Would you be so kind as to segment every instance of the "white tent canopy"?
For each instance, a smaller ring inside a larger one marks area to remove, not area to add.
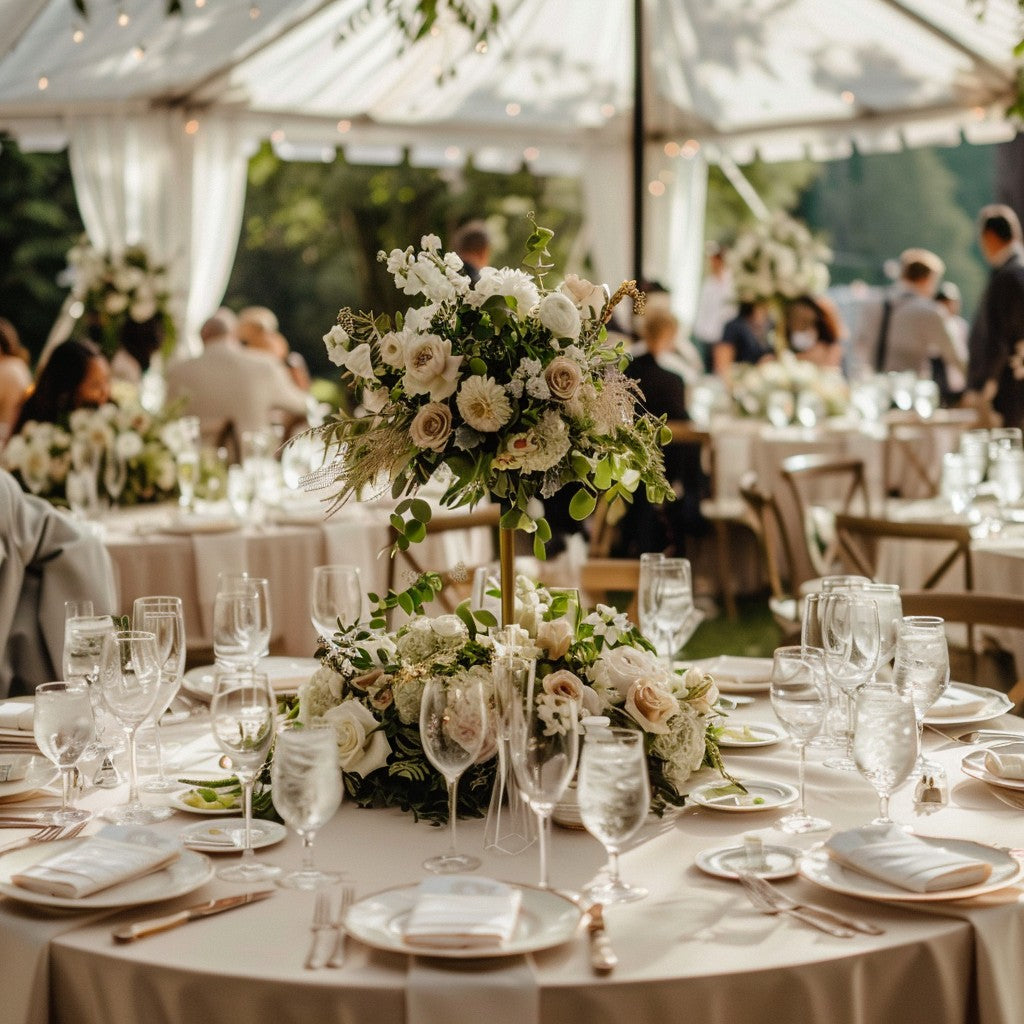
[[[387,18],[376,14],[339,42],[339,30],[366,8],[363,0],[186,0],[183,16],[167,18],[157,0],[90,0],[90,21],[81,21],[70,0],[0,0],[0,128],[13,133],[25,148],[70,148],[75,184],[86,228],[95,245],[114,250],[138,241],[171,266],[188,337],[223,294],[235,249],[244,197],[246,157],[266,137],[285,158],[331,159],[340,146],[352,161],[388,162],[407,150],[414,162],[435,166],[472,160],[484,169],[509,169],[525,160],[540,173],[577,173],[583,177],[595,261],[607,281],[628,276],[631,175],[629,143],[633,95],[633,0],[499,0],[503,20],[485,53],[473,52],[465,29],[453,24],[401,52],[402,38]],[[1011,50],[1019,29],[1016,0],[987,0],[982,20],[967,0],[643,0],[646,94],[647,269],[671,285],[680,312],[691,310],[700,262],[706,159],[745,162],[758,153],[766,159],[820,158],[913,145],[1008,139],[1014,130],[1001,115],[1015,84]]]

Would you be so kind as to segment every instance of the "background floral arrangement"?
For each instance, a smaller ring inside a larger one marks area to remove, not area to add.
[[[99,338],[94,337],[109,359],[120,345],[123,326],[127,320],[144,323],[158,316],[163,323],[163,342],[165,350],[172,350],[176,336],[175,325],[170,310],[170,296],[166,268],[153,263],[144,246],[131,246],[118,256],[99,252],[85,239],[68,251],[68,263],[72,281],[72,297],[82,303],[82,313],[76,326],[76,333],[85,334],[93,327],[98,328]]]
[[[17,477],[22,487],[57,504],[67,505],[65,486],[69,470],[94,466],[97,473],[98,494],[104,495],[104,476],[113,460],[124,462],[125,482],[116,504],[126,505],[167,500],[176,494],[176,454],[185,440],[177,419],[155,416],[138,406],[108,403],[95,409],[80,409],[72,412],[66,425],[28,421],[18,434],[9,439],[2,456],[4,466]]]
[[[832,252],[813,237],[805,225],[781,211],[776,211],[770,217],[739,236],[727,255],[739,301],[778,300],[822,293],[829,284],[828,262],[832,259]]]
[[[522,269],[484,268],[475,286],[462,272],[462,260],[453,253],[442,253],[437,236],[424,236],[419,253],[410,248],[379,254],[403,294],[421,297],[421,304],[391,318],[343,309],[325,340],[330,359],[341,368],[343,380],[362,392],[366,416],[337,418],[319,430],[334,460],[308,480],[316,485],[336,483],[335,507],[383,477],[391,481],[394,497],[413,493],[444,465],[451,473],[441,504],[450,507],[471,506],[487,496],[502,503],[501,527],[535,532],[535,551],[540,558],[551,529],[527,508],[533,496],[549,497],[568,485],[576,487],[569,512],[580,520],[592,513],[599,492],[628,499],[641,482],[656,504],[672,496],[663,475],[662,444],[669,440],[658,420],[636,411],[637,387],[622,372],[629,360],[622,343],[610,339],[604,326],[612,308],[627,294],[642,299],[631,281],[609,298],[605,288],[570,275],[553,291],[544,287],[551,232],[535,226]],[[406,497],[395,509],[400,548],[422,538],[429,507]]]
[[[299,717],[305,721],[321,719],[335,727],[347,793],[362,807],[396,806],[437,823],[447,818],[446,784],[424,755],[418,731],[420,699],[427,679],[434,675],[478,677],[493,708],[492,639],[478,627],[494,619],[486,613],[471,613],[464,603],[457,613],[431,618],[419,615],[393,633],[383,630],[383,618],[344,627],[318,655],[322,666],[299,689]],[[549,705],[554,719],[574,700],[579,714],[607,714],[614,724],[643,732],[655,812],[684,804],[686,780],[703,764],[723,770],[716,740],[720,730],[713,706],[719,694],[711,676],[694,669],[678,675],[661,666],[648,643],[622,613],[604,605],[581,617],[565,594],[544,589],[520,575],[516,579],[515,619],[535,653],[542,700]],[[496,770],[493,731],[480,757],[459,782],[459,812],[478,817],[486,812]],[[409,591],[389,596],[389,603],[418,611],[440,586],[439,578],[427,573]]]
[[[811,427],[816,417],[841,415],[848,409],[850,397],[849,387],[839,370],[821,368],[808,361],[798,359],[792,352],[783,351],[777,359],[754,365],[737,365],[733,367],[732,398],[740,414],[752,417],[779,419],[779,424],[802,420],[802,413],[811,421],[804,424]]]

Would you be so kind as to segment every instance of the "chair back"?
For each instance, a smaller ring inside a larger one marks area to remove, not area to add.
[[[930,417],[924,418],[914,413],[889,414],[886,418],[886,430],[883,453],[884,494],[889,497],[920,498],[936,497],[939,493],[941,483],[942,453],[956,448],[961,432],[977,424],[977,415],[974,410],[938,410]]]
[[[616,593],[625,593],[630,595],[626,613],[633,623],[639,625],[638,608],[638,597],[640,566],[640,561],[636,559],[590,558],[580,566],[580,585],[583,592],[585,602],[588,606],[597,603],[613,604],[609,596]]]

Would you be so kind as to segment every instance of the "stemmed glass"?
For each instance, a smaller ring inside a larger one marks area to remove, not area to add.
[[[92,816],[91,812],[73,807],[71,798],[72,778],[75,767],[92,742],[95,734],[95,727],[89,688],[83,684],[63,682],[48,682],[38,686],[35,691],[33,722],[34,736],[40,750],[60,771],[62,786],[61,809],[51,814],[52,824],[69,825],[88,820]]]
[[[277,878],[282,868],[256,861],[252,845],[252,795],[256,778],[266,760],[274,736],[276,700],[266,674],[247,671],[223,671],[216,675],[211,705],[211,727],[216,742],[231,760],[232,768],[242,785],[244,800],[244,839],[241,863],[219,869],[216,875],[221,879],[239,882],[257,882]]]
[[[512,765],[518,784],[538,819],[540,872],[539,887],[549,889],[547,855],[551,815],[574,773],[578,756],[578,711],[575,701],[544,693],[533,678],[523,698],[513,702],[510,717],[510,751]]]
[[[584,893],[594,901],[602,904],[637,901],[648,895],[647,890],[621,881],[618,858],[622,845],[640,829],[650,807],[650,789],[642,734],[633,730],[615,728],[587,732],[581,752],[577,794],[582,821],[587,831],[602,843],[608,855],[607,881],[587,887]]]
[[[242,574],[220,574],[214,605],[213,641],[215,661],[220,665],[231,668],[254,668],[260,658],[268,653],[271,630],[271,618],[268,580]]]
[[[360,617],[362,609],[362,594],[359,568],[353,565],[334,564],[314,567],[311,585],[310,615],[312,623],[319,636],[329,639],[338,629],[339,620],[344,624],[352,624]]]
[[[155,636],[151,631],[114,631],[104,637],[98,682],[106,705],[125,729],[128,736],[130,772],[130,790],[127,804],[109,809],[102,816],[116,824],[149,824],[166,819],[172,812],[170,807],[144,807],[140,801],[137,760],[137,733],[140,726],[151,714],[161,697],[161,661]]]
[[[871,784],[879,797],[879,815],[870,823],[876,825],[889,825],[894,823],[889,815],[889,800],[893,791],[908,777],[913,766],[917,750],[914,708],[909,700],[888,684],[873,684],[862,689],[857,695],[854,734],[854,754],[859,771]]]
[[[669,665],[673,657],[692,635],[700,621],[701,617],[693,605],[691,566],[687,558],[663,558],[641,561],[638,600],[638,611],[642,633],[654,646],[660,658]]]
[[[789,646],[775,649],[770,684],[770,699],[774,713],[784,726],[797,747],[799,755],[799,803],[796,810],[782,818],[778,823],[779,827],[790,834],[800,834],[827,830],[832,826],[828,820],[808,816],[805,807],[805,767],[807,742],[821,729],[827,707],[824,658],[822,650],[800,646]]]
[[[184,670],[186,653],[183,610],[181,598],[173,596],[149,596],[136,599],[133,605],[133,628],[154,633],[161,662],[161,695],[154,712],[153,719],[157,768],[157,777],[146,781],[142,787],[145,791],[166,792],[177,788],[176,784],[165,776],[163,757],[163,747],[160,722],[179,691]]]
[[[923,774],[927,771],[942,773],[942,767],[926,760],[921,749],[923,736],[923,720],[928,711],[947,689],[950,675],[948,650],[944,619],[932,616],[907,616],[900,620],[897,633],[894,683],[897,691],[911,701],[917,725],[918,756],[914,771]]]
[[[104,462],[103,483],[112,504],[116,506],[127,482],[127,462],[116,450],[114,446],[110,446],[107,450]]]
[[[278,730],[271,767],[271,775],[274,806],[285,822],[299,834],[303,844],[303,863],[300,869],[284,875],[278,882],[281,886],[302,889],[313,889],[340,881],[340,874],[317,869],[314,860],[313,845],[316,832],[329,820],[339,807],[343,794],[336,733],[331,726],[306,726],[293,721],[282,724]]]
[[[195,504],[196,488],[199,476],[200,458],[198,449],[192,445],[188,445],[176,454],[177,483],[179,491],[179,506],[188,513],[194,512]]]
[[[443,874],[474,870],[480,866],[480,858],[456,852],[457,789],[459,778],[482,751],[488,733],[487,716],[481,681],[451,677],[433,676],[425,685],[420,707],[420,737],[427,760],[444,776],[448,792],[448,851],[423,861],[423,867],[430,872]]]

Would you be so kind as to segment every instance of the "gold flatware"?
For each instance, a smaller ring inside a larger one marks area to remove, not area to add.
[[[157,918],[148,919],[114,929],[111,934],[118,942],[130,942],[183,925],[189,922],[211,916],[262,900],[274,894],[275,890],[265,890],[215,899],[170,915]]]
[[[618,958],[613,949],[607,933],[603,915],[603,906],[599,903],[594,903],[587,910],[588,919],[586,926],[589,938],[591,966],[595,973],[602,974],[610,974],[618,963]]]

